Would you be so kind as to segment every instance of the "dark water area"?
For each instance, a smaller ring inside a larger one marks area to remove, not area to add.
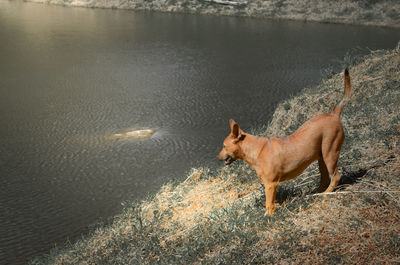
[[[244,130],[264,126],[270,120],[277,103],[299,92],[302,88],[316,84],[321,80],[320,70],[332,65],[335,70],[340,71],[338,60],[354,47],[367,47],[371,49],[394,48],[400,38],[400,31],[388,28],[336,25],[237,18],[154,13],[140,13],[128,11],[72,8],[0,0],[0,264],[22,264],[34,257],[47,252],[55,245],[79,238],[91,224],[105,220],[121,211],[123,202],[142,198],[171,179],[183,179],[192,166],[219,167],[216,156],[228,131],[228,118],[234,118]],[[137,141],[111,140],[109,136],[129,128],[153,128],[157,132],[149,139]]]

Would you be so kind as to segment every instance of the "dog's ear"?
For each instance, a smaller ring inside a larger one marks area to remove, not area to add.
[[[234,125],[238,125],[237,124],[233,119],[229,119],[231,120],[229,121],[230,123],[230,127],[232,133],[233,129]]]
[[[230,123],[231,133],[233,139],[235,143],[242,139],[242,132],[239,125],[234,121],[235,120],[230,119]]]

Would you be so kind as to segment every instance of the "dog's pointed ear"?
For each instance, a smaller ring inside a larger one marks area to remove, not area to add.
[[[235,120],[230,119],[230,125],[232,138],[233,138],[235,142],[236,142],[242,139],[242,132],[239,125],[234,121]]]
[[[237,124],[233,119],[229,119],[231,120],[229,121],[230,123],[230,127],[232,133],[233,129],[234,125],[238,125]]]

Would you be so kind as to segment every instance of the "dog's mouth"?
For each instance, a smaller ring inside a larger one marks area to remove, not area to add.
[[[235,159],[234,159],[229,155],[228,154],[227,158],[226,158],[224,163],[226,164],[224,165],[228,165],[235,161]]]

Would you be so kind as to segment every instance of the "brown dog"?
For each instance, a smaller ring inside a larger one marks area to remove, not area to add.
[[[351,90],[350,77],[347,68],[344,73],[345,84],[344,95],[343,99],[337,104],[331,113],[319,115],[307,121],[296,131],[292,135],[281,138],[268,138],[260,137],[245,133],[240,129],[239,125],[230,119],[230,124],[231,132],[224,141],[224,145],[218,157],[219,160],[224,160],[227,166],[237,159],[243,160],[255,169],[258,176],[263,182],[265,187],[266,207],[266,211],[264,216],[275,212],[275,202],[276,190],[279,183],[294,178],[304,171],[313,161],[318,160],[319,168],[321,175],[321,180],[318,192],[331,192],[338,184],[341,178],[338,172],[337,166],[340,150],[344,140],[344,133],[340,118],[340,113],[350,97]]]

